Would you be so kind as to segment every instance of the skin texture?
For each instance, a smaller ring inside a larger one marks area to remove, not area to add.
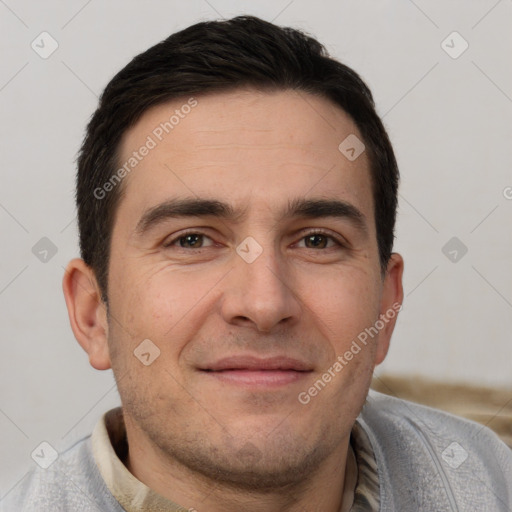
[[[291,91],[270,93],[242,90],[197,97],[197,106],[174,127],[122,182],[123,194],[115,220],[111,248],[107,315],[93,272],[78,258],[69,263],[63,286],[73,331],[96,369],[113,369],[122,401],[129,443],[128,469],[146,485],[179,504],[202,511],[338,511],[341,503],[350,430],[366,399],[374,366],[386,357],[395,317],[307,404],[299,403],[298,394],[309,389],[350,347],[353,340],[402,298],[402,257],[393,254],[383,277],[379,263],[368,157],[365,152],[351,163],[337,148],[350,133],[362,138],[350,117],[326,99]],[[201,370],[232,354],[260,357],[286,356],[301,360],[309,369],[290,383],[271,386],[233,383]],[[235,219],[204,216],[168,218],[140,233],[135,228],[148,209],[172,198],[221,200],[241,212]],[[289,202],[298,199],[344,200],[362,213],[364,230],[348,217],[308,218],[282,215]],[[121,163],[143,144],[154,129],[187,102],[187,98],[151,108],[125,135],[121,148]],[[147,338],[158,347],[161,355],[146,367],[133,352]],[[250,235],[264,251],[250,264],[235,250]],[[193,247],[181,238],[188,229],[200,234]],[[312,245],[307,236],[312,229],[319,232]]]

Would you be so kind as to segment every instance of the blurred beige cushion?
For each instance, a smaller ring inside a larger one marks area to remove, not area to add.
[[[512,389],[497,389],[458,384],[451,384],[433,381],[416,377],[400,377],[388,375],[374,376],[371,388],[379,392],[446,411],[472,420],[480,423],[495,431],[508,446],[512,448]]]

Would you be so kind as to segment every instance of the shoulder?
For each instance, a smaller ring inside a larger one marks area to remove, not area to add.
[[[59,452],[56,460],[46,468],[38,467],[31,469],[22,479],[4,498],[0,503],[0,511],[5,512],[66,512],[72,510],[78,510],[86,512],[97,512],[97,510],[122,512],[122,508],[107,489],[96,465],[92,453],[90,435]]]
[[[512,506],[512,451],[489,429],[479,424],[441,411],[371,391],[358,421],[368,434],[373,447],[381,483],[381,497],[395,505],[414,507],[418,510],[455,510],[470,506],[472,510],[509,510]]]

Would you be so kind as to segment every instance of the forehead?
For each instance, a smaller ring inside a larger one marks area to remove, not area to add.
[[[159,105],[148,110],[125,135],[120,146],[120,165],[129,169],[121,185],[125,188],[120,208],[129,206],[129,216],[171,197],[181,196],[210,198],[228,200],[235,205],[249,207],[280,208],[286,199],[309,195],[342,198],[353,203],[370,216],[373,210],[368,158],[365,151],[355,161],[350,161],[339,149],[339,145],[348,137],[362,138],[354,122],[343,110],[324,98],[297,91],[263,92],[250,90],[237,91],[187,97]]]

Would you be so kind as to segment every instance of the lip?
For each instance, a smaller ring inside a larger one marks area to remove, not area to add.
[[[280,370],[293,370],[299,372],[307,372],[313,369],[310,363],[286,356],[276,356],[264,358],[260,358],[248,355],[240,355],[223,358],[205,366],[202,370],[210,371],[245,370],[263,371]]]
[[[258,388],[273,388],[293,383],[304,379],[313,369],[310,364],[300,360],[286,356],[278,356],[267,358],[259,358],[252,356],[233,356],[221,359],[201,369],[204,374],[219,381],[243,387]]]

